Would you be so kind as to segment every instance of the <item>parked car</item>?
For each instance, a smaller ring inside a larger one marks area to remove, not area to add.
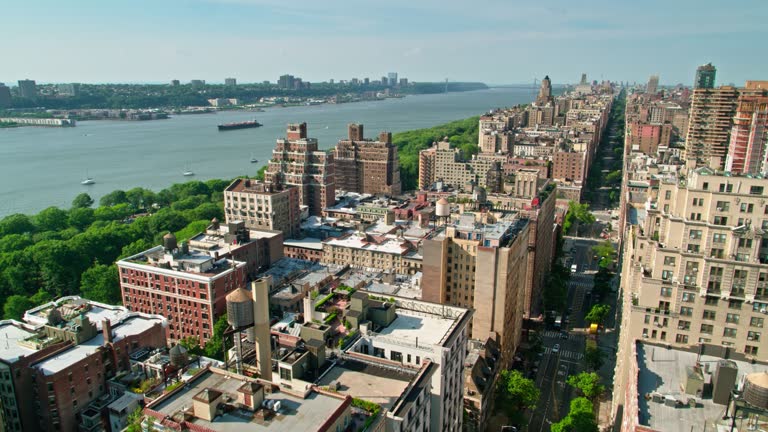
[[[552,353],[556,354],[558,353],[560,349],[560,345],[559,344],[555,344],[552,349]]]

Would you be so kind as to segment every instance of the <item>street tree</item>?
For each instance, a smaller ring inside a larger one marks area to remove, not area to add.
[[[592,324],[602,325],[605,319],[608,315],[610,311],[610,306],[606,304],[594,304],[585,317],[585,320]]]
[[[567,379],[567,383],[578,390],[583,395],[588,399],[593,400],[599,396],[605,391],[605,387],[600,382],[600,378],[596,372],[582,372],[577,375],[572,375]]]
[[[593,404],[588,399],[580,397],[572,400],[570,404],[570,409],[568,415],[558,422],[551,425],[551,432],[598,432],[598,426],[595,417]]]
[[[585,350],[585,361],[589,369],[595,371],[600,369],[604,363],[603,352],[596,346],[590,346],[588,345]]]
[[[540,396],[540,392],[533,381],[524,377],[520,371],[514,370],[505,370],[501,372],[497,390],[499,398],[501,399],[509,414],[513,415],[525,409],[534,407]]]

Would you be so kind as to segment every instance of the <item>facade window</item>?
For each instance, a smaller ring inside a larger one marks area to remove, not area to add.
[[[693,314],[693,308],[689,307],[682,306],[680,309],[680,315],[685,316],[692,316]]]
[[[756,341],[756,342],[760,340],[760,337],[761,333],[759,332],[752,331],[748,331],[747,338],[747,340],[752,341]]]
[[[735,338],[737,334],[737,330],[735,328],[731,328],[725,327],[723,331],[723,337],[734,338]]]
[[[750,320],[750,326],[753,327],[762,328],[764,323],[764,318],[756,317],[751,317]]]
[[[671,192],[672,191],[668,190],[666,191],[665,192],[665,199],[667,200],[671,199]]]
[[[761,186],[751,186],[750,188],[750,192],[748,192],[752,195],[762,195],[763,193],[764,188]]]
[[[695,301],[695,297],[694,293],[689,293],[685,292],[683,293],[682,294],[682,301],[685,302],[693,302]]]
[[[746,347],[745,345],[745,353],[748,355],[756,356],[758,352],[758,347],[752,346],[747,345]]]
[[[716,312],[711,310],[704,310],[703,312],[702,319],[707,320],[715,320],[716,318]]]
[[[664,259],[664,265],[669,265],[674,266],[675,264],[675,257],[673,256],[665,256]]]
[[[688,342],[688,336],[683,334],[677,334],[676,337],[676,343],[683,344],[687,344]]]
[[[720,192],[724,192],[731,193],[733,189],[733,185],[731,184],[721,183],[719,189]]]
[[[700,332],[706,334],[712,334],[713,330],[713,325],[707,324],[702,324],[700,328]]]
[[[662,280],[670,280],[673,276],[674,272],[670,270],[663,270],[662,273]]]
[[[695,239],[697,240],[702,238],[702,231],[700,230],[691,230],[689,234],[689,238],[691,239]]]
[[[713,236],[713,243],[725,243],[726,241],[726,234],[724,233],[714,233]]]
[[[730,203],[727,201],[717,201],[716,204],[717,210],[720,211],[725,212],[729,211]]]
[[[722,226],[726,226],[727,225],[728,217],[726,216],[715,216],[714,219],[713,223],[716,225]]]
[[[724,250],[720,248],[712,248],[710,254],[711,257],[713,258],[722,259],[724,255]]]
[[[741,203],[740,206],[740,212],[745,213],[752,213],[754,208],[754,205],[751,203]]]
[[[679,321],[678,325],[678,329],[681,330],[686,330],[686,331],[690,330],[691,324],[689,321]]]
[[[672,295],[672,288],[670,287],[662,287],[660,293],[661,296],[664,297],[671,297]]]
[[[727,313],[726,318],[726,323],[737,324],[738,324],[740,319],[740,315],[738,314]]]

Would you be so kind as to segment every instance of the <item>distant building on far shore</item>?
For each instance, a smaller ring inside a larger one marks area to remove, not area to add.
[[[190,83],[192,87],[192,88],[197,89],[201,88],[205,86],[205,80],[191,80]]]
[[[37,94],[36,82],[33,80],[19,80],[18,82],[19,92],[19,96],[23,98],[33,99],[36,98]]]
[[[180,81],[177,79],[175,79],[171,81],[171,86],[174,86],[175,87],[180,85]]]
[[[2,83],[0,83],[0,108],[7,108],[11,106],[11,97],[10,88],[6,86]]]
[[[225,86],[232,87],[236,87],[237,83],[236,78],[225,78]]]

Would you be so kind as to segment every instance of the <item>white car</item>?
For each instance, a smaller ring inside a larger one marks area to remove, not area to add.
[[[571,267],[571,271],[572,273],[576,273],[578,269],[578,268],[577,264],[573,264]]]
[[[558,353],[560,349],[560,345],[559,344],[555,344],[552,348],[552,351],[550,351],[554,354],[556,354]]]

